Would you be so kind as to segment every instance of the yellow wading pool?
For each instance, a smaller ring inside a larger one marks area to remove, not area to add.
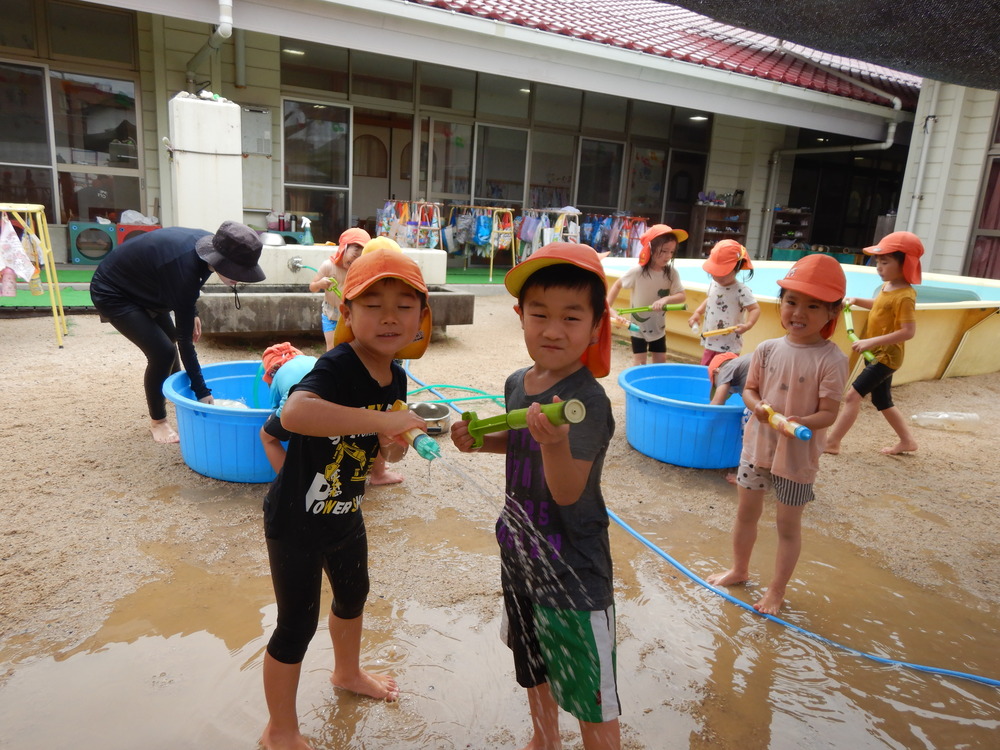
[[[906,343],[904,364],[893,378],[894,384],[947,377],[983,374],[1000,370],[1000,281],[925,272],[922,285],[917,286],[916,336]],[[701,267],[702,259],[675,259],[674,266],[680,274],[687,293],[687,311],[666,312],[667,349],[700,359],[703,350],[698,336],[686,325],[689,315],[704,299],[711,279]],[[744,337],[744,353],[752,352],[759,342],[784,335],[777,311],[778,281],[793,263],[785,261],[754,261],[754,277],[748,281],[740,273],[740,280],[750,286],[761,307],[761,316],[757,323]],[[871,298],[881,282],[873,267],[842,264],[848,281],[847,296]],[[609,284],[638,262],[634,258],[608,258],[603,261]],[[842,318],[833,339],[850,358],[851,368],[855,367],[861,358],[851,351]],[[863,338],[868,311],[855,307],[853,314],[856,334]],[[630,306],[630,290],[623,290],[614,306],[619,309]],[[615,328],[616,335],[628,337],[626,331]]]

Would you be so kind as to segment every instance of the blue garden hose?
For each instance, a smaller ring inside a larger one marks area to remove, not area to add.
[[[609,517],[617,523],[622,529],[666,561],[694,582],[729,601],[753,613],[826,645],[831,646],[884,665],[899,666],[927,673],[965,679],[993,687],[1000,687],[1000,680],[993,679],[973,674],[885,658],[858,650],[826,638],[773,615],[758,612],[749,604],[712,585],[692,572],[663,550],[641,535],[622,520],[612,511],[608,510]]]
[[[776,616],[758,612],[751,605],[712,585],[695,574],[662,549],[648,540],[608,509],[608,516],[626,532],[694,582],[730,602],[740,607],[800,634],[824,644],[884,665],[903,667],[925,673],[963,679],[992,687],[1000,687],[1000,680],[969,673],[885,658],[849,647],[807,630]],[[448,386],[428,386],[415,377],[409,369],[407,361],[404,365],[404,369],[409,378],[431,392],[434,388]],[[460,409],[449,403],[452,408],[461,413]]]

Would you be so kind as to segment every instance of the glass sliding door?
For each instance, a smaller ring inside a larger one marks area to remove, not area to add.
[[[581,139],[577,191],[576,207],[584,212],[601,213],[613,213],[619,209],[620,189],[622,178],[624,151],[624,143],[585,138]]]
[[[480,205],[487,205],[515,209],[523,206],[526,180],[528,134],[526,130],[486,125],[478,125],[477,130],[474,191],[473,202]]]
[[[284,100],[283,105],[283,155],[285,212],[298,216],[306,216],[312,220],[312,233],[316,243],[335,241],[341,232],[350,226],[351,150],[351,110],[347,107],[314,102]]]
[[[46,74],[44,68],[0,62],[0,101],[4,101],[3,114],[0,118],[0,202],[43,204],[50,221],[53,216],[53,187],[52,152],[46,93]]]
[[[447,203],[467,203],[471,197],[471,189],[473,125],[468,123],[452,122],[432,119],[430,138],[430,188],[429,200]]]

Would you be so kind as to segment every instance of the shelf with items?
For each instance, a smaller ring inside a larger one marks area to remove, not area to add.
[[[692,211],[689,239],[683,252],[689,257],[707,257],[712,247],[718,242],[724,239],[734,239],[746,246],[750,215],[750,209],[716,205],[696,204]]]
[[[771,245],[777,247],[783,241],[795,243],[810,243],[813,220],[813,214],[809,209],[801,208],[777,208],[773,211]]]

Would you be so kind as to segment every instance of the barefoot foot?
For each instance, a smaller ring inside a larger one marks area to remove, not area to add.
[[[762,614],[777,615],[784,603],[783,595],[774,593],[769,589],[760,600],[754,604],[754,609]]]
[[[715,586],[722,586],[722,587],[745,583],[749,580],[747,573],[741,572],[732,569],[723,573],[711,575],[706,579],[709,584]]]
[[[884,455],[896,455],[917,450],[917,444],[913,441],[901,441],[894,446],[882,448],[880,452]]]
[[[836,455],[840,454],[840,442],[827,442],[823,452],[827,454]]]
[[[265,748],[265,750],[313,750],[312,746],[307,743],[297,729],[293,732],[277,731],[269,723],[266,727],[262,735],[259,740],[259,746]]]
[[[733,485],[737,485],[737,477],[736,473],[729,472],[725,474],[725,480],[729,483]]]
[[[353,692],[357,694],[367,696],[388,702],[395,702],[399,696],[399,689],[395,680],[389,676],[374,674],[360,670],[353,675],[342,678],[335,673],[331,676],[330,681],[333,686]]]
[[[150,431],[155,442],[167,444],[179,442],[179,436],[173,429],[165,419],[163,420],[151,420],[150,427]]]
[[[384,470],[378,474],[373,473],[370,478],[370,484],[373,486],[380,486],[401,483],[404,478],[401,474]]]

